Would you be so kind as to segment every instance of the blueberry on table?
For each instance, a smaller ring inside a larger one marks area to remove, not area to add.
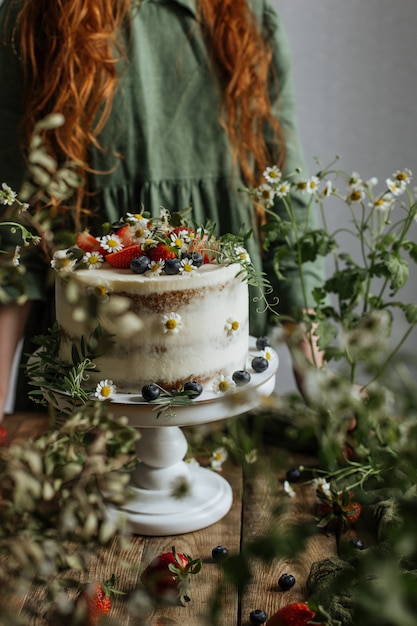
[[[169,258],[165,260],[164,270],[165,274],[170,275],[175,275],[179,273],[180,271],[181,265],[181,261],[177,258]]]
[[[159,398],[161,391],[159,387],[155,384],[151,383],[144,386],[143,386],[141,391],[143,399],[148,402],[150,402]]]
[[[228,552],[227,548],[221,545],[219,545],[212,549],[212,555],[213,559],[217,562],[225,560],[228,556]]]
[[[203,386],[197,381],[187,381],[184,385],[183,389],[186,391],[191,392],[187,394],[190,399],[194,399],[201,395],[201,394],[203,390]]]
[[[267,359],[263,357],[258,356],[253,358],[251,363],[253,368],[255,372],[260,373],[264,372],[268,367],[269,363]]]
[[[290,468],[286,473],[286,478],[290,483],[294,483],[299,481],[301,476],[301,472],[299,468]]]
[[[265,336],[261,336],[263,337],[258,337],[256,340],[256,346],[258,350],[263,350],[271,345],[269,337]]]
[[[278,581],[278,584],[280,588],[284,591],[286,591],[290,589],[294,586],[295,582],[295,577],[291,574],[285,573],[280,576],[280,577]]]
[[[250,612],[250,622],[255,625],[255,626],[264,624],[267,620],[267,615],[265,611],[260,609],[256,609]]]
[[[241,386],[246,384],[250,382],[251,378],[251,377],[250,373],[245,370],[237,370],[239,371],[235,371],[232,375],[232,378],[235,383],[237,386]]]
[[[131,261],[130,266],[131,271],[135,273],[140,274],[144,273],[149,270],[150,266],[150,259],[146,255],[143,255],[136,257]]]

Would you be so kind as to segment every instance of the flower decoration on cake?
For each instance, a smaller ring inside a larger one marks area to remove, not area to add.
[[[118,235],[110,234],[105,236],[100,239],[100,244],[103,249],[109,253],[114,252],[120,251],[123,247],[122,242]]]
[[[226,376],[222,374],[216,378],[213,383],[213,390],[215,394],[220,395],[233,391],[235,389],[236,385],[234,381],[230,376]]]
[[[186,257],[182,260],[181,259],[181,264],[179,270],[180,273],[185,276],[191,276],[196,272],[197,268],[193,263],[192,258]]]
[[[177,334],[182,327],[183,326],[180,315],[173,312],[169,312],[171,313],[163,315],[161,322],[164,333]]]
[[[95,396],[98,400],[102,401],[107,400],[111,398],[116,394],[117,390],[116,386],[112,380],[106,379],[99,382],[96,388]]]
[[[60,272],[71,272],[75,267],[76,263],[76,259],[72,259],[71,257],[67,255],[66,250],[59,250],[54,253],[53,258],[51,262],[51,266],[55,271]]]
[[[86,264],[87,268],[91,270],[95,270],[100,268],[104,261],[103,255],[95,251],[90,252],[86,252],[83,258],[83,262]]]
[[[94,295],[100,303],[104,303],[108,301],[110,296],[109,295],[112,290],[108,283],[105,281],[98,281],[97,283],[87,288],[87,293],[90,295]]]
[[[232,336],[239,328],[239,322],[231,317],[230,317],[226,320],[225,329],[226,331],[228,336]]]

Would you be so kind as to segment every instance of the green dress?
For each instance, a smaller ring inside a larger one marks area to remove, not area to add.
[[[129,42],[129,61],[122,73],[110,120],[100,137],[106,152],[91,150],[91,165],[95,170],[110,173],[91,175],[90,189],[95,191],[91,201],[102,221],[115,221],[125,212],[139,212],[142,208],[158,215],[161,207],[171,210],[183,210],[191,206],[196,223],[215,222],[219,233],[237,233],[255,227],[253,207],[249,197],[238,190],[244,185],[232,165],[226,133],[219,123],[220,89],[212,74],[208,54],[196,19],[196,0],[144,0],[133,11],[132,30]],[[273,62],[280,88],[279,103],[276,93],[271,96],[287,140],[286,171],[291,172],[298,167],[306,171],[298,139],[288,43],[279,16],[267,0],[251,0],[251,7],[263,31],[270,40],[273,51]],[[0,182],[4,181],[18,190],[25,172],[17,142],[17,127],[21,112],[22,69],[15,53],[5,45],[0,45]],[[295,267],[287,267],[287,281],[278,281],[273,272],[270,258],[262,259],[258,240],[253,236],[248,245],[251,258],[257,268],[265,271],[280,301],[279,308],[283,313],[302,303],[300,284]],[[32,262],[26,273],[32,299],[42,298],[45,292],[45,271]],[[320,265],[311,265],[306,271],[309,291],[323,279]],[[265,318],[257,313],[252,305],[251,330],[256,336],[265,332]],[[293,200],[299,222],[304,220],[306,199],[301,196]],[[0,9],[0,33],[5,26],[5,19],[14,1],[6,0]],[[283,207],[277,203],[275,210],[282,213]]]

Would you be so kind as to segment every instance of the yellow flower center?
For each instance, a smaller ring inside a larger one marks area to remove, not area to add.
[[[110,239],[109,241],[108,239],[108,245],[110,248],[114,248],[118,247],[119,243],[115,240]]]
[[[184,271],[187,272],[192,272],[193,270],[193,269],[192,265],[191,265],[187,263],[185,264],[184,265]]]
[[[101,390],[101,395],[106,398],[110,396],[111,394],[111,389],[109,386],[105,385],[104,385]]]
[[[101,285],[97,285],[95,288],[95,292],[98,298],[105,296],[107,294],[106,287],[105,287]]]
[[[239,328],[239,322],[237,321],[233,321],[231,325],[232,330],[235,331]]]
[[[144,233],[145,232],[143,228],[137,228],[135,231],[134,235],[136,238],[140,238],[143,237]]]
[[[166,323],[166,327],[168,330],[172,330],[176,328],[177,326],[177,321],[171,318]]]
[[[353,192],[352,190],[350,197],[351,201],[359,201],[361,198],[362,197],[360,192],[356,190],[354,190]]]
[[[89,263],[93,265],[97,263],[98,261],[98,259],[96,255],[94,255],[89,258]]]
[[[399,172],[396,177],[398,181],[405,181],[407,178],[406,174],[403,172]]]
[[[228,381],[224,380],[219,383],[219,390],[223,393],[227,392],[229,388],[229,384]]]
[[[297,185],[298,190],[305,190],[307,185],[306,184],[303,180],[301,183],[300,181]]]

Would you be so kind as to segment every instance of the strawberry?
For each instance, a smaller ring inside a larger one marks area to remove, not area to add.
[[[76,242],[78,247],[85,252],[89,252],[98,251],[100,247],[100,241],[92,235],[86,230],[77,234]]]
[[[315,616],[315,612],[311,610],[307,604],[303,602],[294,602],[283,607],[277,611],[270,617],[266,623],[266,626],[307,626]]]
[[[176,258],[177,256],[174,250],[168,245],[164,243],[161,243],[157,245],[148,249],[146,253],[150,260],[157,262],[164,261],[170,258]]]
[[[122,250],[108,254],[105,257],[106,262],[110,265],[115,268],[122,269],[128,269],[132,260],[142,254],[142,247],[139,245],[133,245],[123,248]]]
[[[200,571],[202,563],[200,558],[193,560],[187,555],[177,552],[173,546],[171,552],[162,553],[153,559],[141,574],[140,580],[147,590],[157,597],[170,601],[177,598],[180,599],[181,604],[185,605],[191,599],[189,587],[191,574],[196,574]]]
[[[320,490],[316,490],[319,499],[319,503],[317,509],[317,513],[320,518],[317,526],[331,532],[342,533],[346,531],[349,526],[357,521],[360,517],[362,508],[360,503],[354,500],[354,493],[345,491],[341,492],[331,491],[330,495],[324,493]]]
[[[202,255],[204,264],[216,262],[216,252],[218,249],[218,244],[215,238],[208,239],[206,236],[201,239],[197,237],[192,240],[188,249],[192,252],[197,252]]]
[[[134,240],[132,236],[132,233],[131,228],[129,224],[125,224],[116,231],[116,234],[119,238],[124,247],[128,247],[134,244]]]
[[[8,432],[6,428],[2,426],[0,426],[0,446],[3,446],[5,443],[8,437]]]
[[[122,594],[124,593],[114,587],[116,580],[114,574],[110,579],[102,583],[89,583],[83,587],[78,597],[78,602],[85,604],[86,616],[84,626],[96,626],[102,617],[110,612],[112,605],[112,600],[116,594]]]

